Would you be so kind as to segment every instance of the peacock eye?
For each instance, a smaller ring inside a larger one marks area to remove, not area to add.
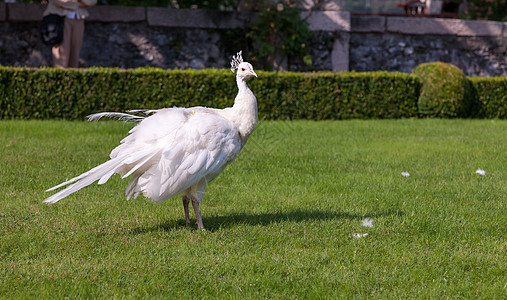
[[[241,68],[241,71],[245,71],[245,68]]]

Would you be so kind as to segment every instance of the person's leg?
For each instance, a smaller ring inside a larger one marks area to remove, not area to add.
[[[78,20],[71,20],[73,24],[73,28],[72,35],[70,50],[69,67],[74,68],[79,68],[79,60],[80,52],[82,45],[84,34],[84,22],[83,18]]]
[[[63,39],[62,43],[52,46],[53,67],[66,68],[69,66],[70,47],[71,45],[72,31],[72,24],[68,21],[72,21],[66,17],[64,20],[64,30]]]

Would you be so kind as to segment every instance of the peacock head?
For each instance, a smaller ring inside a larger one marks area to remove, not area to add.
[[[233,56],[233,58],[231,62],[231,70],[233,73],[236,69],[237,70],[237,74],[236,76],[241,79],[245,80],[253,76],[257,77],[257,74],[254,72],[253,67],[250,63],[246,62],[243,62],[242,53],[242,51],[239,51],[236,56]]]

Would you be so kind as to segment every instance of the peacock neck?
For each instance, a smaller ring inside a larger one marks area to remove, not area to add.
[[[245,143],[247,138],[253,131],[256,125],[258,120],[257,107],[257,103],[256,98],[252,91],[248,87],[245,79],[238,77],[237,78],[238,93],[235,99],[233,107],[235,119],[234,122],[238,128],[241,135]]]

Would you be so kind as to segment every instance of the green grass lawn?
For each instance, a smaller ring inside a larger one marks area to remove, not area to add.
[[[142,198],[126,202],[124,192],[128,181],[115,176],[105,185],[92,185],[51,206],[41,202],[50,194],[43,191],[108,159],[109,153],[133,126],[122,122],[0,121],[0,298],[235,298],[273,299],[278,298],[465,298],[506,299],[507,293],[507,120],[413,120],[261,122],[238,158],[207,189],[201,208],[205,233],[186,226],[180,197],[157,204]],[[373,227],[361,226],[365,218],[371,219]],[[486,170],[486,177],[474,172],[479,168]]]

